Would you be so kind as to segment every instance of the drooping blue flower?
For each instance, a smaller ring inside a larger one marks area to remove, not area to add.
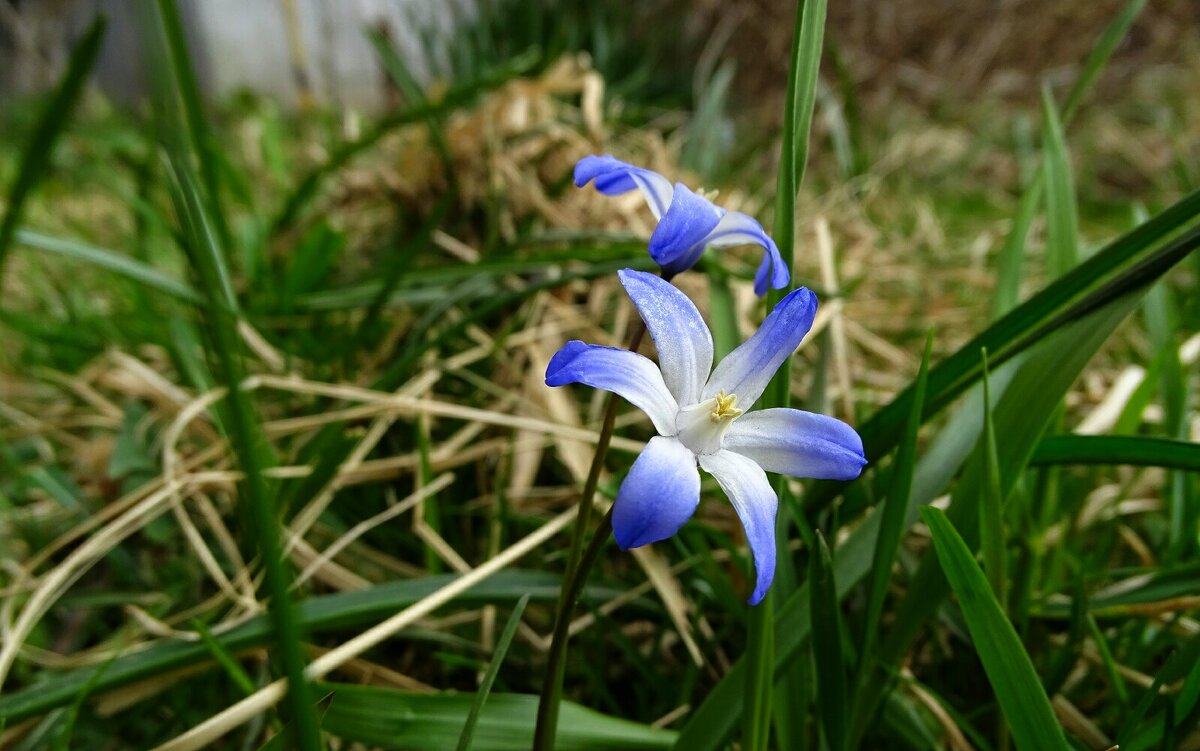
[[[765,251],[755,277],[755,293],[762,297],[769,287],[781,290],[789,283],[790,273],[776,245],[757,220],[743,213],[724,210],[680,183],[673,185],[661,174],[620,161],[610,155],[589,155],[580,160],[575,167],[574,180],[579,188],[593,181],[598,191],[606,195],[618,195],[637,189],[641,191],[658,223],[650,239],[649,254],[671,276],[693,267],[707,247],[729,247],[747,244],[761,245]]]
[[[738,347],[713,368],[712,335],[693,303],[676,287],[652,274],[625,269],[618,274],[656,345],[659,364],[631,351],[571,341],[552,357],[546,372],[546,385],[584,384],[616,393],[645,412],[658,432],[635,461],[618,492],[613,513],[613,533],[623,550],[670,538],[693,514],[699,502],[700,479],[697,466],[711,474],[729,497],[745,529],[756,569],[756,585],[749,602],[756,605],[769,589],[775,570],[775,522],[778,500],[765,472],[777,472],[797,477],[845,480],[857,478],[866,462],[860,437],[850,426],[834,418],[793,409],[777,408],[749,411],[779,366],[792,354],[812,325],[818,303],[813,292],[800,287],[782,299],[751,338]]]

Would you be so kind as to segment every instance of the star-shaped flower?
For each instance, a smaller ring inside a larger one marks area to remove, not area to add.
[[[779,289],[786,287],[790,279],[789,271],[776,245],[757,220],[743,213],[727,211],[679,183],[673,185],[659,173],[623,162],[609,155],[583,157],[577,164],[574,173],[575,184],[580,187],[594,181],[597,190],[606,195],[619,195],[639,188],[658,222],[649,242],[649,254],[665,272],[672,276],[694,266],[707,247],[729,247],[748,244],[761,245],[765,252],[755,277],[754,290],[761,297],[769,287]]]
[[[629,549],[669,538],[692,516],[699,503],[700,477],[696,465],[711,474],[729,497],[745,529],[756,568],[756,586],[749,602],[756,605],[769,589],[775,570],[775,518],[779,500],[765,472],[777,472],[796,477],[847,480],[857,477],[866,463],[860,437],[850,426],[834,418],[784,407],[749,411],[781,364],[792,354],[812,325],[818,303],[813,292],[800,287],[782,299],[751,338],[735,349],[714,368],[712,335],[693,303],[679,289],[652,274],[625,269],[618,276],[644,321],[658,351],[659,365],[632,351],[571,341],[552,357],[546,372],[547,386],[580,383],[616,393],[645,412],[658,432],[635,461],[618,492],[613,513],[613,532],[620,547]]]

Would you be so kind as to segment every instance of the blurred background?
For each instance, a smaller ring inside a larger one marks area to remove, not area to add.
[[[654,223],[638,197],[609,198],[571,184],[571,169],[582,155],[607,152],[698,188],[771,227],[795,5],[777,0],[177,0],[0,0],[0,607],[3,747],[125,749],[164,743],[281,674],[271,652],[257,543],[244,514],[229,414],[213,404],[224,378],[215,324],[199,301],[215,289],[237,314],[236,358],[249,375],[272,498],[300,540],[287,557],[312,659],[544,525],[575,502],[603,402],[580,389],[571,398],[541,382],[548,356],[568,338],[615,344],[626,338],[631,312],[612,276],[619,267],[651,268],[644,246]],[[1200,186],[1200,2],[1100,0],[846,0],[829,4],[808,167],[797,199],[796,280],[819,292],[826,312],[797,359],[793,402],[861,425],[913,381],[930,328],[935,362],[1064,272],[1036,194],[1052,156],[1073,199],[1064,215],[1082,260]],[[1056,675],[1081,747],[1100,749],[1153,711],[1156,671],[1175,653],[1194,655],[1197,629],[1184,604],[1104,625],[1120,664],[1059,653],[1089,641],[1083,620],[1065,626],[1065,595],[1169,573],[1174,579],[1145,597],[1196,593],[1196,477],[1179,471],[1121,467],[1023,475],[1011,525],[1017,621],[1038,669]],[[567,696],[608,716],[578,719],[582,748],[665,748],[745,648],[745,564],[739,523],[726,503],[706,503],[680,536],[639,556],[609,555],[588,594]],[[538,689],[566,541],[539,547],[479,594],[425,617],[332,675],[344,684],[404,691],[405,700],[352,694],[321,708],[329,733],[370,748],[452,748],[461,724],[404,726],[426,710],[411,697],[453,688],[456,712],[480,681],[505,616],[521,593],[534,594],[495,690],[528,697]],[[1189,257],[1118,330],[1053,412],[1056,430],[1195,439],[1200,263]],[[1005,748],[992,700],[958,619],[933,615],[918,641],[900,650],[912,686],[872,722],[862,748]],[[715,252],[679,282],[713,321],[720,350],[753,331],[764,311],[750,289],[757,250]],[[831,538],[888,493],[889,474],[869,472],[836,508],[811,513]],[[646,424],[626,409],[601,491],[610,497]],[[214,747],[255,749],[287,719],[268,713]],[[930,540],[920,531],[905,538],[893,590],[900,592]],[[1066,149],[1047,147],[1045,107],[1061,108]],[[202,478],[171,495],[155,495],[179,472]],[[210,277],[200,274],[202,250],[221,260]],[[1200,658],[1171,673],[1170,690]]]

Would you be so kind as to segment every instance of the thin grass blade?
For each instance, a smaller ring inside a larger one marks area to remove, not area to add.
[[[1137,17],[1145,6],[1147,0],[1132,0],[1125,5],[1114,19],[1103,31],[1084,62],[1080,73],[1067,96],[1062,109],[1062,121],[1064,125],[1072,121],[1087,94],[1121,41],[1125,38]]]
[[[2,278],[5,260],[15,238],[24,205],[33,190],[49,169],[55,143],[62,134],[82,92],[100,51],[107,24],[105,16],[98,16],[92,22],[72,52],[66,71],[56,90],[41,113],[31,133],[29,142],[22,151],[22,158],[6,200],[7,207],[0,225],[0,278]]]
[[[789,269],[794,266],[795,242],[795,209],[796,195],[806,166],[824,36],[826,0],[799,0],[795,11],[780,160],[776,183],[774,238]],[[747,713],[743,718],[743,748],[747,751],[765,751],[769,742],[773,700],[775,651],[774,642],[774,593],[769,592],[752,613],[749,622],[747,650],[749,669],[746,674]],[[768,386],[762,401],[765,407],[788,407],[790,401],[791,361],[785,361]],[[778,535],[779,561],[790,566],[790,553],[786,544],[788,535]],[[771,291],[767,297],[768,305],[775,305],[794,285],[794,279],[788,289]],[[795,697],[782,697],[782,711],[794,711],[797,701]],[[776,483],[777,495],[782,491],[784,480],[781,476]],[[779,742],[794,745],[798,742],[789,738]],[[792,723],[783,721],[779,727],[792,727]]]
[[[480,713],[486,701],[501,666],[521,621],[521,617],[531,597],[527,594],[517,601],[493,652],[492,659],[476,693],[457,745],[457,751],[468,751],[471,747]]]
[[[1043,131],[1044,167],[1046,191],[1046,251],[1048,274],[1052,279],[1061,277],[1078,264],[1078,221],[1075,193],[1069,158],[1062,126],[1050,91],[1047,86],[1042,92],[1043,104]]]
[[[173,278],[143,262],[128,256],[121,255],[113,251],[77,241],[56,237],[33,231],[21,229],[16,232],[15,242],[43,252],[92,265],[119,275],[181,301],[193,304],[200,304],[204,301],[199,293],[185,282]]]
[[[817,531],[817,548],[811,556],[809,576],[809,592],[812,617],[812,639],[816,676],[816,694],[821,700],[817,702],[819,722],[826,748],[830,751],[842,751],[846,748],[847,716],[846,660],[843,655],[841,636],[841,614],[830,552],[823,536]]]
[[[981,354],[983,362],[984,424],[982,461],[984,462],[979,530],[985,571],[993,593],[1002,610],[1007,611],[1007,571],[1006,540],[1003,507],[1004,503],[991,395],[987,353],[985,349]]]
[[[863,638],[855,684],[854,720],[850,723],[851,747],[856,747],[867,725],[866,706],[862,699],[866,686],[877,679],[875,657],[878,638],[878,625],[881,619],[888,586],[901,539],[906,528],[915,470],[917,465],[918,436],[922,421],[921,415],[932,354],[933,334],[932,329],[927,336],[925,350],[917,377],[913,403],[905,433],[894,459],[888,495],[880,512],[881,518],[872,556],[867,593],[867,602],[863,627]]]

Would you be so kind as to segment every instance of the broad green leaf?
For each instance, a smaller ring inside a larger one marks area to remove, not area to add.
[[[471,694],[417,693],[359,685],[319,684],[319,689],[333,693],[332,703],[323,723],[324,730],[345,740],[379,748],[409,751],[444,751],[455,746],[473,701]],[[569,702],[562,702],[555,751],[595,751],[627,749],[669,749],[676,738],[676,733],[601,714]],[[475,747],[491,751],[527,751],[531,745],[538,697],[532,695],[492,693],[479,716],[474,733]]]
[[[1143,436],[1109,435],[1055,435],[1042,438],[1029,462],[1035,465],[1075,464],[1090,465],[1122,465],[1160,467],[1192,472],[1200,471],[1200,444],[1172,439]]]
[[[1026,751],[1049,751],[1053,749],[1070,749],[1031,661],[1010,621],[1006,617],[974,555],[941,510],[929,505],[921,509],[922,518],[930,530],[938,560],[958,600],[976,649],[1011,731],[1017,748]]]
[[[297,613],[302,626],[309,635],[360,628],[379,621],[433,593],[454,579],[455,573],[377,585],[367,590],[309,597],[297,605]],[[210,661],[212,655],[206,646],[197,642],[161,640],[137,652],[115,658],[95,685],[94,692],[98,693],[181,668]],[[54,674],[52,680],[0,696],[0,719],[12,724],[68,704],[96,673],[95,668],[81,668]],[[498,573],[454,600],[455,605],[465,607],[514,602],[526,593],[538,602],[553,602],[557,597],[562,580],[550,573],[509,570]],[[258,616],[215,638],[225,650],[234,654],[270,643],[271,629],[266,616]],[[590,601],[610,599],[621,593],[611,589],[588,587],[583,598]]]

